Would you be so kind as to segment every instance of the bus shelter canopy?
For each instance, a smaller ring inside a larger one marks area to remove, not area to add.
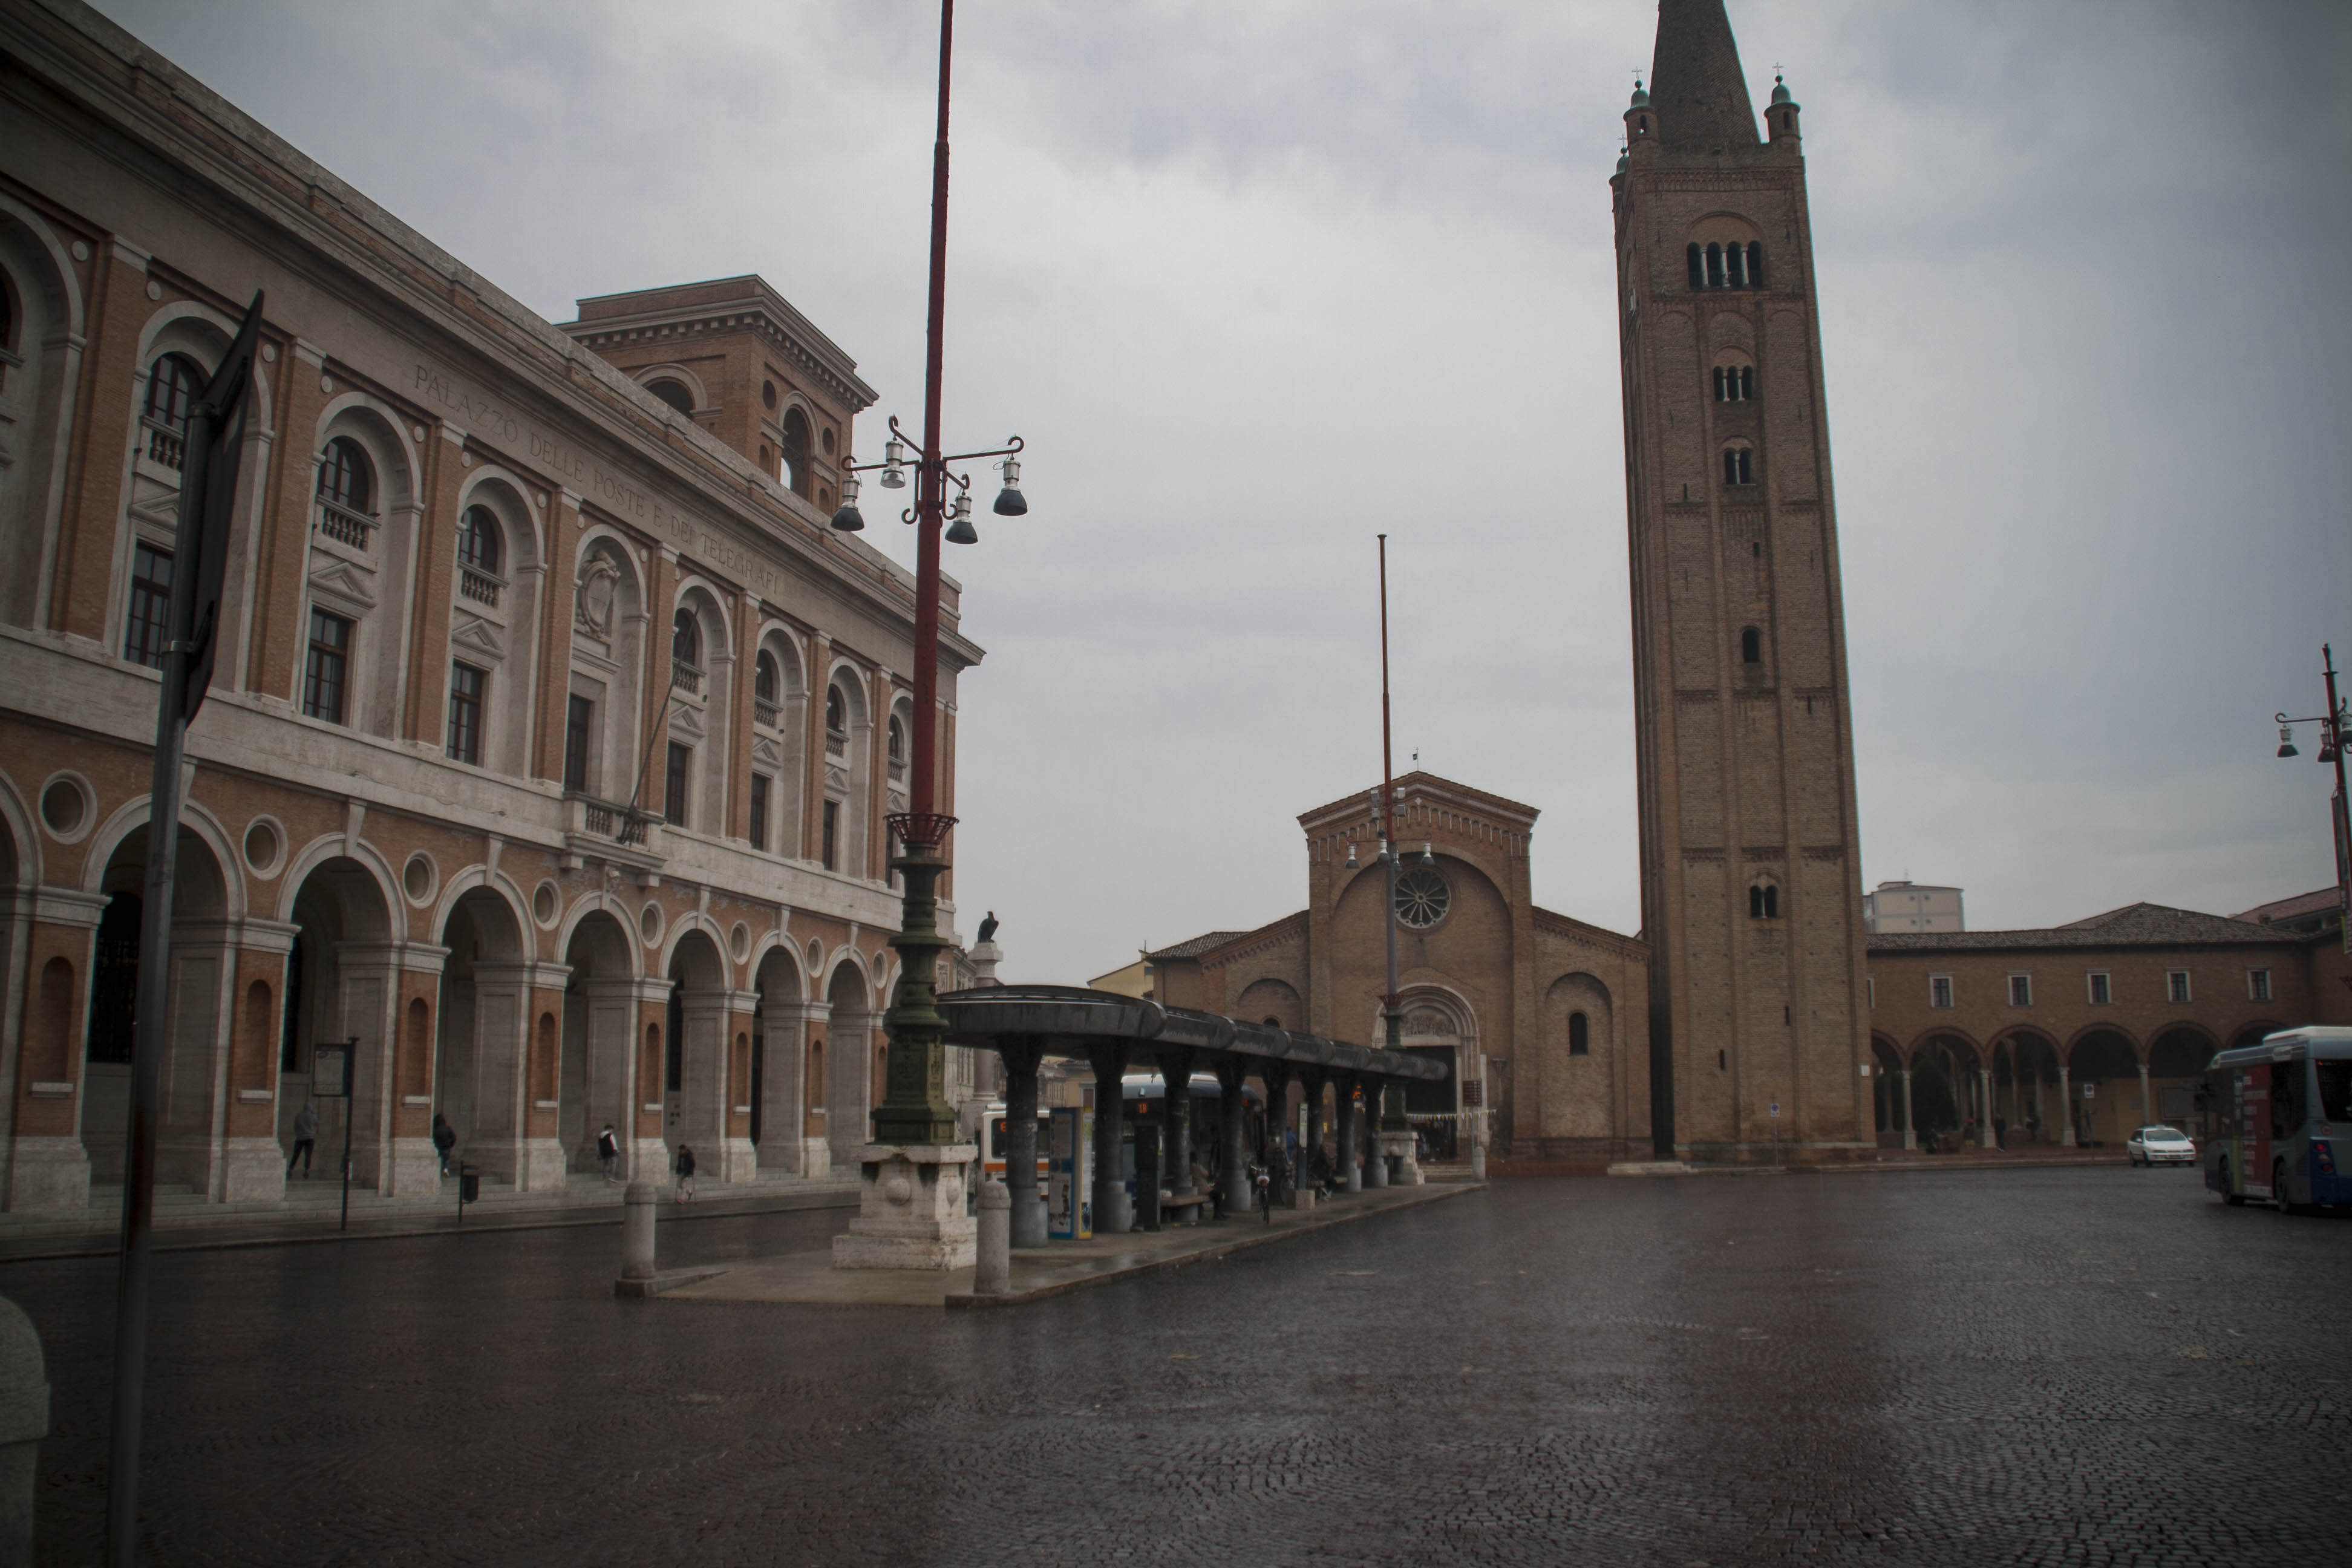
[[[1404,1080],[1441,1081],[1448,1075],[1443,1065],[1411,1054],[1354,1045],[1317,1036],[1117,994],[1070,986],[1025,984],[968,989],[945,994],[937,998],[950,1044],[999,1050],[1007,1040],[1036,1045],[1049,1057],[1086,1057],[1094,1047],[1113,1044],[1154,1050],[1175,1047],[1286,1062],[1303,1068]]]

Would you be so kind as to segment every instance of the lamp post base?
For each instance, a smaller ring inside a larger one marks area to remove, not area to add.
[[[976,1144],[931,1144],[928,1145],[866,1145],[857,1152],[862,1179],[860,1214],[834,1242],[834,1268],[842,1268],[949,1271],[974,1265],[977,1254],[978,1222],[964,1212],[965,1184],[978,1156]]]

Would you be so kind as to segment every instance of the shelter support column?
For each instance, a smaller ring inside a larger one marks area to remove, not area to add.
[[[1911,1070],[1907,1066],[1899,1069],[1901,1114],[1903,1131],[1903,1147],[1907,1150],[1916,1150],[1917,1146],[1916,1133],[1914,1121]]]
[[[2063,1129],[2060,1142],[2064,1147],[2077,1146],[2070,1082],[2070,1071],[2063,1058],[2058,1067],[2059,1096]]]
[[[1096,1081],[1096,1103],[1094,1196],[1095,1234],[1125,1235],[1134,1221],[1132,1205],[1125,1188],[1122,1168],[1123,1121],[1122,1077],[1124,1067],[1124,1049],[1118,1042],[1097,1043],[1089,1048],[1088,1058]]]
[[[1288,1118],[1287,1100],[1293,1069],[1288,1062],[1268,1058],[1261,1062],[1260,1075],[1265,1089],[1265,1130],[1268,1147],[1263,1152],[1270,1172],[1274,1202],[1287,1206],[1292,1197],[1292,1176],[1289,1161],[1285,1156],[1284,1144]]]
[[[1159,1059],[1163,1082],[1161,1150],[1168,1184],[1174,1196],[1193,1196],[1197,1190],[1192,1175],[1192,1157],[1191,1129],[1191,1085],[1192,1053],[1190,1049],[1177,1048],[1160,1051]]]
[[[1318,1068],[1300,1075],[1307,1114],[1307,1129],[1300,1152],[1300,1192],[1306,1195],[1304,1204],[1310,1205],[1318,1190],[1316,1173],[1318,1163],[1323,1161],[1323,1142],[1326,1129],[1324,1101],[1327,1075]]]
[[[566,1184],[569,1163],[561,1131],[562,1019],[570,966],[535,960],[524,965],[528,981],[520,1147],[516,1185],[521,1191],[561,1191]]]
[[[1037,1118],[1038,1101],[1038,1071],[1043,1042],[1033,1037],[1003,1038],[998,1045],[1005,1079],[1006,1130],[1004,1142],[1005,1182],[1011,1203],[1009,1226],[1010,1246],[1014,1248],[1044,1247],[1047,1240],[1047,1215],[1038,1175]]]
[[[2146,1063],[2142,1061],[2137,1068],[2143,1111],[2141,1125],[2146,1126],[2154,1124],[2155,1120],[2152,1102],[2149,1070]]]
[[[633,983],[636,997],[635,1020],[632,1037],[633,1083],[629,1105],[625,1175],[630,1180],[648,1183],[658,1188],[671,1184],[670,1153],[664,1133],[667,1001],[673,983],[666,978],[647,978]]]
[[[1236,1217],[1247,1211],[1250,1197],[1247,1182],[1245,1079],[1247,1075],[1247,1059],[1238,1055],[1227,1055],[1219,1060],[1215,1072],[1221,1086],[1221,1123],[1223,1138],[1219,1179],[1226,1215]]]
[[[1996,1143],[1993,1124],[1993,1097],[1991,1070],[1990,1065],[1979,1068],[1980,1093],[1980,1109],[1978,1126],[1979,1147],[1985,1150],[1995,1149]]]
[[[1340,1121],[1339,1143],[1339,1166],[1344,1192],[1354,1194],[1362,1191],[1362,1176],[1359,1165],[1360,1138],[1361,1109],[1355,1097],[1360,1081],[1351,1076],[1343,1076],[1338,1081],[1336,1094],[1337,1107]]]
[[[1372,1078],[1364,1081],[1364,1099],[1360,1118],[1360,1133],[1363,1152],[1362,1184],[1367,1189],[1383,1189],[1389,1185],[1389,1170],[1382,1147],[1381,1125],[1381,1100],[1387,1090],[1387,1079]]]

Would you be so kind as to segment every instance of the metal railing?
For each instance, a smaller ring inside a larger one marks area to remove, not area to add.
[[[380,525],[378,520],[320,497],[318,502],[317,530],[329,538],[362,551],[369,550],[373,531]]]
[[[476,567],[461,564],[459,570],[459,593],[463,596],[491,607],[498,606],[503,584],[500,579]]]
[[[184,436],[152,419],[142,417],[142,426],[144,433],[145,454],[151,460],[174,470],[183,468],[184,461]]]

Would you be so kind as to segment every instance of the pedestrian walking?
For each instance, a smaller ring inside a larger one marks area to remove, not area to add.
[[[457,1137],[453,1128],[447,1123],[443,1114],[436,1112],[432,1126],[432,1141],[439,1158],[440,1175],[449,1174],[450,1155],[457,1142]]]
[[[307,1100],[296,1114],[293,1124],[294,1145],[287,1168],[287,1175],[290,1179],[297,1162],[302,1165],[304,1179],[309,1179],[318,1125],[318,1119],[313,1104]]]
[[[619,1153],[617,1139],[612,1125],[606,1123],[596,1139],[596,1149],[604,1181],[608,1184],[616,1183]]]
[[[689,1145],[680,1143],[675,1163],[677,1184],[677,1202],[691,1201],[695,1194],[696,1157]]]
[[[2006,1149],[2006,1134],[2008,1124],[2004,1117],[1997,1115],[1993,1119],[1993,1127],[1995,1133],[1997,1148],[2002,1150]]]

